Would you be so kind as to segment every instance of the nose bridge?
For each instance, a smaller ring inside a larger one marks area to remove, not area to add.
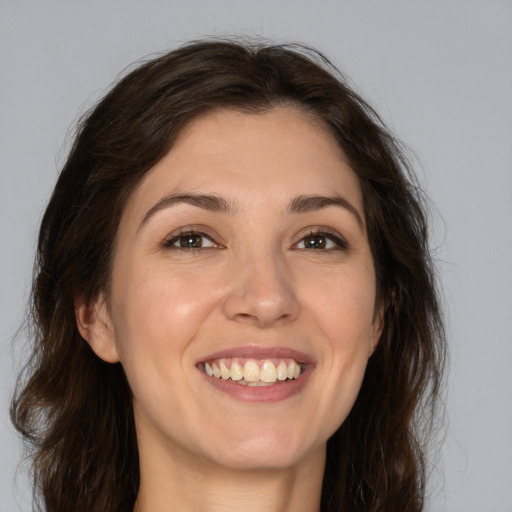
[[[261,246],[257,249],[245,251],[236,258],[236,267],[233,274],[233,285],[228,292],[224,304],[225,313],[230,319],[254,324],[262,327],[271,325],[277,322],[284,322],[293,320],[299,314],[300,308],[295,291],[292,272],[287,263],[285,255],[279,250]]]

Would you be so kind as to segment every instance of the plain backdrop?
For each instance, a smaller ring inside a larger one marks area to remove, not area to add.
[[[451,371],[448,383],[447,435],[441,449],[442,468],[432,478],[429,512],[512,512],[512,56],[512,2],[507,0],[465,1],[314,1],[294,0],[88,1],[0,0],[0,451],[0,512],[30,510],[30,490],[23,472],[16,474],[21,455],[20,444],[8,420],[8,403],[25,343],[23,336],[11,341],[23,317],[31,275],[37,225],[67,151],[66,136],[79,114],[94,103],[123,68],[139,58],[202,36],[237,34],[308,43],[325,52],[351,79],[356,88],[374,105],[415,156],[420,180],[437,207],[432,226],[433,246],[444,288],[451,353]]]

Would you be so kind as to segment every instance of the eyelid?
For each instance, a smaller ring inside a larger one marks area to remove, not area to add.
[[[324,226],[313,226],[307,228],[299,233],[296,237],[297,241],[293,243],[292,248],[294,248],[307,237],[322,236],[326,237],[332,241],[337,245],[339,250],[347,249],[349,245],[345,237],[335,230],[328,228]],[[329,251],[334,249],[325,249],[322,251]],[[303,250],[308,250],[306,249],[300,249]]]
[[[223,243],[219,242],[219,236],[206,226],[198,225],[194,225],[190,226],[184,226],[172,231],[163,240],[161,244],[164,248],[168,248],[181,249],[187,251],[192,250],[197,250],[215,248],[224,248]],[[214,247],[187,248],[183,247],[173,246],[174,242],[181,237],[187,235],[200,235],[210,240],[214,245]]]

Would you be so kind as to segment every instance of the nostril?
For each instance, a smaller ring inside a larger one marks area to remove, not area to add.
[[[255,316],[247,313],[238,313],[233,317],[236,319],[238,319],[244,321],[253,321],[257,318]]]

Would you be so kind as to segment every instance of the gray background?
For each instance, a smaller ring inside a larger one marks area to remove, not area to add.
[[[0,351],[0,512],[29,509],[29,493],[23,473],[13,483],[20,455],[19,444],[8,421],[7,406],[24,341],[22,337],[13,350],[10,339],[22,320],[30,279],[37,224],[66,152],[65,136],[80,112],[92,104],[125,66],[143,56],[204,35],[246,34],[309,43],[328,53],[417,156],[419,177],[438,208],[433,225],[434,244],[445,291],[451,349],[451,372],[448,387],[448,432],[441,451],[445,484],[437,471],[432,480],[430,511],[467,512],[512,512],[512,206],[512,2],[508,1],[302,1],[101,1],[0,1]]]

